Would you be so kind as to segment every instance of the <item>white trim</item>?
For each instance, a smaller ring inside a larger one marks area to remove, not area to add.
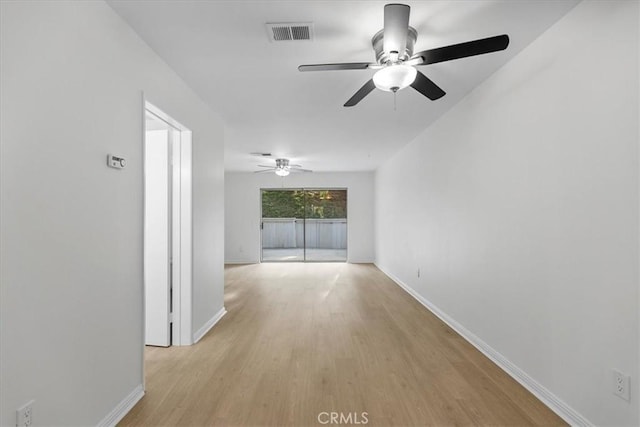
[[[141,285],[142,291],[142,306],[141,315],[142,336],[141,349],[142,385],[143,394],[146,387],[145,355],[146,337],[146,298],[144,264],[145,255],[144,232],[143,233],[141,245],[142,249],[141,258],[143,260],[142,269]],[[143,214],[141,220],[144,228],[144,225],[146,216],[145,185],[144,178],[146,173],[145,169],[146,149],[146,102],[144,92],[141,92],[141,99],[142,103],[140,113],[141,111],[141,128],[142,172],[143,176],[141,192],[143,196],[141,201]]]
[[[180,261],[179,278],[180,287],[177,306],[179,307],[180,319],[179,326],[180,330],[176,331],[179,339],[174,345],[192,345],[192,309],[193,305],[192,296],[192,217],[192,132],[183,128],[180,135],[180,172],[179,182],[180,204],[177,208],[180,212],[180,220],[179,229],[180,241],[178,250],[181,255]]]
[[[638,319],[638,351],[640,354],[640,319]],[[640,135],[640,109],[638,109],[638,122],[637,120],[638,128],[638,135]],[[637,293],[638,297],[637,305],[640,306],[640,281],[638,287],[639,292]],[[640,251],[640,235],[637,235],[637,242],[638,246],[636,249]],[[637,29],[640,25],[640,7],[638,7],[638,24]],[[638,265],[638,271],[635,273],[639,274],[635,277],[640,277],[640,265]],[[638,86],[638,96],[640,100],[640,83]],[[640,405],[638,405],[638,417],[640,420]],[[638,66],[640,70],[640,54],[638,57]],[[636,184],[640,186],[640,176]],[[636,161],[640,160],[640,155],[637,156],[639,157],[635,159]],[[635,207],[638,208],[638,206]]]
[[[227,264],[232,265],[251,264],[260,264],[260,261],[252,260],[239,260],[235,261],[225,261],[224,264],[227,265]]]
[[[157,107],[153,104],[145,97],[145,110],[147,110],[160,119],[180,131],[188,131],[189,129],[181,124],[173,118]]]
[[[226,309],[223,307],[208,321],[197,331],[194,333],[193,340],[194,344],[204,337],[204,336],[212,327],[216,325],[221,318],[227,313]]]
[[[170,296],[172,308],[170,315],[171,340],[169,345],[181,345],[183,341],[181,334],[181,326],[183,322],[181,301],[182,287],[181,275],[182,265],[182,247],[181,243],[182,221],[181,168],[182,170],[181,155],[181,148],[182,144],[181,131],[177,129],[172,129],[169,133],[169,153],[170,159],[169,176],[171,189],[169,193],[170,201],[170,221],[171,225],[170,229],[171,235],[170,239],[171,275],[171,282],[174,293],[170,291]]]
[[[128,395],[106,416],[97,424],[97,427],[114,427],[136,404],[144,395],[143,385],[140,384]]]
[[[581,426],[590,427],[595,426],[583,416],[567,404],[513,363],[440,309],[408,285],[379,265],[374,262],[375,266],[426,308],[454,330],[477,349],[500,367],[504,371],[529,391],[559,416],[572,426]]]

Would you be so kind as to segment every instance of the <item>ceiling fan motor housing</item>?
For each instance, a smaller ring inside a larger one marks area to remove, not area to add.
[[[378,64],[383,65],[392,60],[389,53],[384,51],[383,47],[384,35],[384,28],[375,34],[372,39],[372,44]],[[409,26],[406,42],[406,48],[404,53],[398,52],[398,61],[405,61],[411,58],[413,54],[414,46],[417,39],[417,32],[414,28]]]
[[[289,161],[288,159],[278,158],[280,159],[276,159],[276,168],[280,169],[289,167]]]

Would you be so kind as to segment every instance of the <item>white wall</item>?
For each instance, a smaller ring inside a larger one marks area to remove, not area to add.
[[[638,159],[639,75],[638,3],[625,1],[584,1],[376,172],[376,244],[377,264],[471,332],[592,423],[599,425],[638,425],[639,339],[639,251],[639,163]],[[632,375],[631,404],[611,394],[611,367]]]
[[[229,263],[260,263],[260,221],[261,209],[260,188],[347,188],[348,244],[348,262],[357,263],[374,262],[374,218],[373,214],[374,204],[374,172],[351,172],[292,174],[284,178],[279,177],[274,174],[261,174],[234,172],[226,172],[225,177],[225,261]]]
[[[1,2],[1,175],[0,362],[0,425],[15,425],[15,408],[34,398],[34,422],[38,425],[96,425],[142,383],[143,301],[143,170],[142,143],[144,123],[142,92],[153,103],[193,131],[194,285],[193,331],[198,329],[223,306],[223,130],[222,123],[104,2]],[[125,156],[129,163],[123,171],[106,168],[106,153]]]

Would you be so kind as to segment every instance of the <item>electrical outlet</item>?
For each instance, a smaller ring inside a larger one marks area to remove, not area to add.
[[[629,375],[624,374],[614,369],[612,370],[613,376],[613,393],[623,399],[629,401],[630,399],[630,379]]]
[[[29,427],[33,425],[33,405],[35,402],[33,399],[16,410],[16,427]]]

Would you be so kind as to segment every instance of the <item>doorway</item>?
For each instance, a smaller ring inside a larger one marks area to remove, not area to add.
[[[261,189],[261,261],[266,262],[347,262],[347,189],[307,189]]]
[[[145,345],[164,347],[191,344],[191,136],[191,132],[152,104],[145,101],[144,164],[144,281]]]

